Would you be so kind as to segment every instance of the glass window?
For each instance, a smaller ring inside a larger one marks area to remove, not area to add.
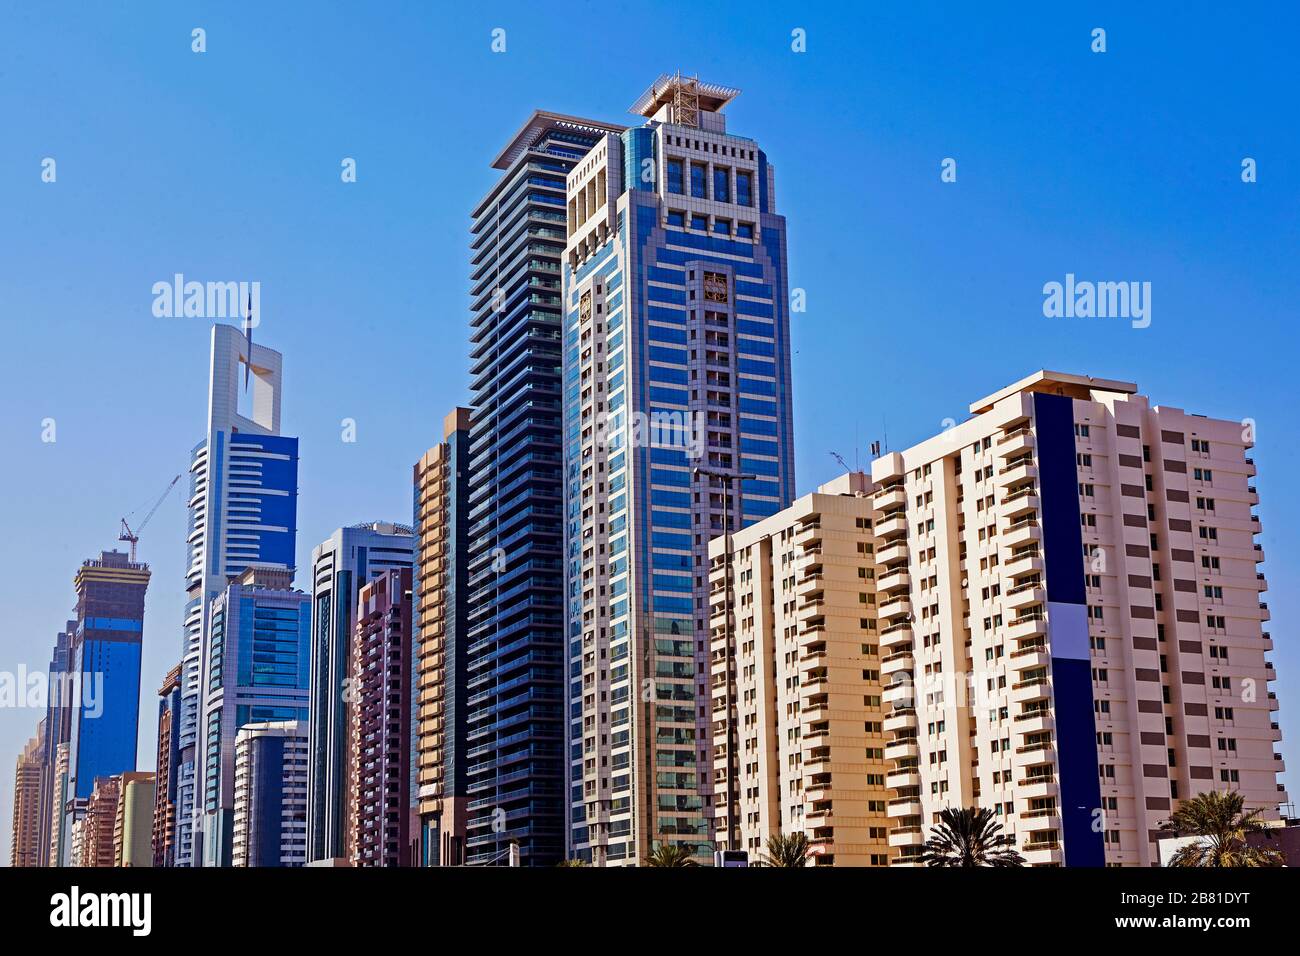
[[[731,235],[731,221],[726,219],[715,219],[713,232],[716,234],[725,235]]]
[[[683,162],[681,159],[669,158],[667,161],[667,188],[670,193],[681,194],[684,192],[684,175]]]
[[[703,215],[691,215],[691,230],[707,231],[707,217]]]
[[[739,238],[746,239],[752,239],[754,235],[754,226],[750,223],[741,222],[737,224],[737,229],[736,233]]]
[[[691,197],[696,198],[704,199],[708,198],[706,190],[707,186],[706,181],[707,169],[704,163],[691,163]]]
[[[748,206],[753,206],[752,195],[752,175],[748,171],[736,171],[736,202],[741,205]]]
[[[680,228],[684,228],[685,224],[685,214],[681,211],[674,211],[670,210],[667,215],[667,222],[669,226],[674,226]]]
[[[730,169],[726,167],[714,167],[713,174],[713,200],[719,202],[730,202]]]

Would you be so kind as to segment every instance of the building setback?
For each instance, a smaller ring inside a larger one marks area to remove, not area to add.
[[[474,420],[469,433],[467,684],[467,825],[465,862],[476,865],[504,863],[511,844],[518,844],[522,865],[552,865],[564,856],[565,755],[563,589],[561,324],[560,265],[565,239],[565,176],[604,133],[621,127],[538,111],[527,121],[492,164],[503,175],[473,212],[471,251],[471,367]]]
[[[716,846],[748,850],[750,861],[761,860],[770,837],[802,833],[808,838],[810,866],[888,866],[889,861],[885,733],[882,727],[881,666],[875,617],[876,590],[871,485],[865,474],[850,473],[732,536],[730,571],[725,537],[711,541],[713,772]],[[737,841],[733,844],[726,794],[731,793]]]
[[[232,865],[238,866],[273,867],[298,867],[306,864],[306,822],[308,769],[309,757],[306,721],[271,721],[245,725],[236,736]]]
[[[1211,789],[1236,789],[1272,820],[1287,797],[1276,777],[1284,765],[1272,746],[1279,738],[1268,633],[1261,560],[1249,423],[1213,419],[1150,403],[1133,384],[1041,370],[971,405],[972,418],[918,445],[879,458],[872,463],[878,628],[884,687],[892,846],[899,864],[915,863],[929,826],[943,807],[990,807],[1031,865],[1148,866],[1156,864],[1159,826],[1184,799]]]
[[[412,573],[410,568],[390,570],[361,587],[358,598],[351,673],[355,679],[351,718],[353,832],[350,858],[353,866],[387,866],[412,865],[414,856],[410,841],[410,724],[412,631],[411,626]]]
[[[755,140],[729,132],[722,111],[739,91],[679,76],[662,76],[631,108],[644,125],[606,132],[567,176],[563,362],[565,423],[565,507],[569,738],[569,838],[571,855],[598,865],[635,865],[661,844],[677,844],[707,859],[711,834],[708,542],[728,525],[734,529],[772,515],[790,503],[794,488],[785,220],[776,211],[774,170]]]
[[[350,676],[351,644],[356,624],[357,592],[363,585],[393,569],[411,568],[414,537],[411,527],[390,522],[367,522],[339,529],[312,551],[312,666],[310,683],[309,736],[312,756],[308,798],[309,861],[339,860],[351,856],[347,843],[352,831],[350,799],[354,774],[350,762],[350,715],[355,680]]]
[[[210,611],[208,656],[203,663],[202,753],[201,800],[202,866],[232,866],[235,776],[235,742],[239,730],[249,724],[307,719],[311,596],[292,587],[292,571],[275,568],[250,567],[213,600]]]
[[[10,867],[34,867],[44,865],[45,859],[41,845],[41,810],[44,797],[43,765],[44,759],[42,738],[44,729],[42,725],[37,735],[28,742],[17,759],[14,782]]]
[[[444,420],[444,440],[425,453],[413,469],[416,546],[413,583],[412,750],[412,804],[411,839],[418,844],[414,866],[459,865],[464,864],[467,817],[466,775],[467,679],[466,619],[468,609],[466,547],[468,485],[467,456],[471,411],[458,407]]]
[[[210,603],[250,566],[273,567],[292,571],[295,563],[298,439],[280,435],[282,354],[250,341],[240,328],[217,323],[212,327],[207,433],[191,453],[187,540],[187,600],[185,606],[180,708],[177,734],[177,759],[175,861],[180,866],[201,865],[202,849],[195,832],[205,813],[205,797],[196,791],[203,774],[204,732],[200,727],[200,711],[206,690],[202,683],[203,664],[213,655],[208,627]],[[251,382],[250,416],[239,414],[239,392]]]

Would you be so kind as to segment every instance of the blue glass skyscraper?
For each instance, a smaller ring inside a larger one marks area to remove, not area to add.
[[[681,844],[703,860],[711,849],[713,733],[726,731],[727,715],[710,712],[708,540],[774,513],[790,503],[794,491],[788,289],[785,219],[776,212],[773,169],[755,140],[729,132],[721,111],[739,91],[679,76],[663,76],[631,107],[645,124],[603,136],[568,175],[564,285],[565,512],[571,853],[595,864],[636,864],[661,843]]]
[[[230,580],[251,566],[292,570],[295,563],[298,439],[280,435],[281,354],[251,342],[239,328],[218,323],[212,327],[208,426],[205,438],[193,450],[190,465],[187,580],[178,747],[176,865],[196,865],[200,858],[194,842],[195,818],[203,812],[202,801],[196,802],[197,764],[202,665],[209,654],[209,607]],[[250,381],[247,415],[240,412],[240,393]]]

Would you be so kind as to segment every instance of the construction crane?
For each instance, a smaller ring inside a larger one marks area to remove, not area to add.
[[[127,518],[134,514],[134,511],[120,519],[122,530],[118,536],[119,541],[130,542],[130,563],[136,563],[136,547],[139,540],[139,534],[145,527],[182,476],[178,474],[172,480],[134,531],[128,524]]]

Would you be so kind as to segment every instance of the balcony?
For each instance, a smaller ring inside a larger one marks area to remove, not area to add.
[[[892,799],[888,802],[886,814],[890,818],[919,817],[922,813],[922,806],[919,796],[911,795]]]
[[[1054,731],[1054,719],[1052,713],[1049,709],[1043,708],[1016,714],[1014,718],[1014,731],[1022,736]]]
[[[886,742],[884,750],[886,759],[893,760],[915,759],[919,758],[919,745],[916,736],[898,738]]]
[[[896,650],[905,644],[912,644],[914,635],[910,623],[903,622],[886,627],[881,631],[880,642],[882,651],[887,650]]]
[[[913,684],[909,681],[903,681],[891,685],[885,688],[882,694],[882,701],[887,704],[905,707],[913,706],[916,692]]]
[[[910,585],[910,577],[906,564],[900,567],[886,570],[876,578],[877,592],[890,592],[901,589],[907,589]]]
[[[1021,518],[1002,531],[999,536],[1001,545],[1006,548],[1017,549],[1041,541],[1041,530],[1035,513],[1029,517]]]
[[[1030,642],[1023,646],[1011,652],[1009,656],[1009,667],[1013,672],[1017,673],[1046,668],[1050,662],[1050,653],[1044,641],[1039,640]]]
[[[1047,628],[1046,617],[1039,615],[1030,615],[1032,616],[1018,618],[1005,626],[1006,637],[1011,640],[1022,641],[1037,636],[1045,635]]]
[[[882,660],[880,672],[883,679],[902,672],[911,673],[914,668],[914,656],[910,648],[888,655]]]
[[[1042,841],[1025,844],[1020,852],[1028,866],[1059,866],[1064,861],[1060,843],[1056,841]]]
[[[894,733],[900,731],[918,729],[918,720],[915,708],[898,708],[885,716],[882,726],[885,733]]]
[[[887,537],[893,535],[905,535],[908,529],[906,513],[902,511],[894,511],[876,521],[874,530],[878,537]]]
[[[909,552],[906,540],[903,540],[881,545],[876,552],[876,558],[879,565],[886,566],[901,561],[908,561]]]
[[[895,789],[901,789],[909,787],[920,787],[921,781],[918,766],[907,766],[894,769],[886,773],[886,786]]]
[[[1012,684],[1010,698],[1013,703],[1023,704],[1041,700],[1045,700],[1051,698],[1051,688],[1047,676],[1042,674]]]
[[[1037,774],[1027,776],[1018,782],[1017,796],[1027,799],[1038,799],[1058,796],[1058,788],[1053,774]]]
[[[1028,485],[1021,489],[1014,491],[999,503],[997,507],[997,515],[1005,520],[1013,520],[1029,512],[1035,512],[1039,508],[1040,500],[1032,485]]]
[[[879,606],[879,616],[883,619],[891,619],[909,616],[911,612],[911,605],[909,597],[905,594],[900,596],[886,598]]]
[[[891,829],[889,835],[889,846],[894,847],[908,847],[921,846],[924,842],[924,837],[921,825],[912,825],[910,826],[902,826]]]
[[[997,442],[995,446],[995,453],[998,458],[1004,459],[1013,457],[1020,453],[1026,453],[1034,448],[1034,436],[1029,427],[1025,426],[1015,429],[1003,435]]]
[[[896,508],[905,507],[907,503],[907,494],[904,486],[900,484],[879,490],[873,498],[873,505],[877,512],[887,512]]]
[[[1011,552],[1002,562],[1005,572],[1011,575],[1016,576],[1034,571],[1042,572],[1045,566],[1040,550],[1037,546]]]
[[[1000,487],[1008,487],[1038,478],[1038,470],[1031,457],[1026,457],[1012,461],[995,474],[995,484]]]
[[[1046,590],[1039,581],[1033,581],[1014,587],[1006,592],[1003,601],[1004,606],[1021,612],[1026,608],[1043,604],[1046,600]]]

